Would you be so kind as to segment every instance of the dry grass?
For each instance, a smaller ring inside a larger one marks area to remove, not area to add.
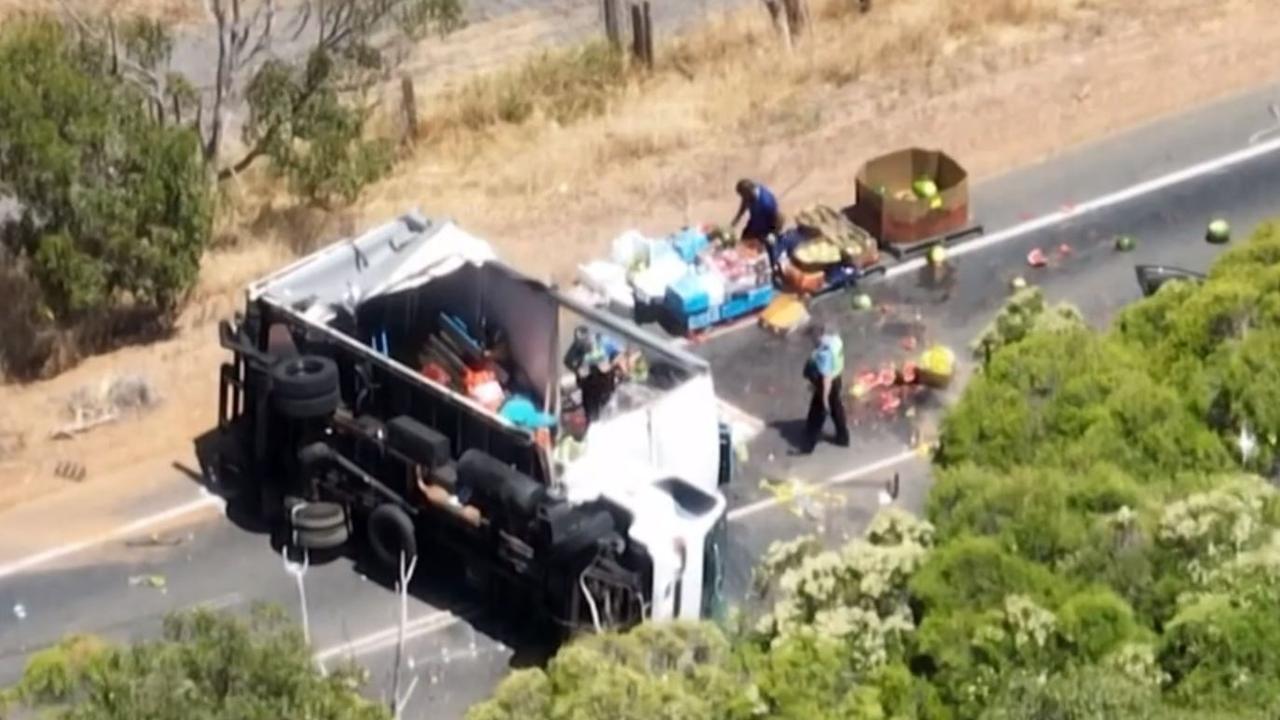
[[[64,0],[72,9],[85,14],[103,13],[119,17],[141,16],[179,25],[193,23],[204,19],[206,15],[202,0]],[[0,20],[25,12],[39,12],[62,13],[63,0],[0,0]]]
[[[579,212],[608,204],[605,195],[661,196],[688,213],[687,191],[673,186],[694,182],[707,167],[669,168],[664,159],[692,155],[722,156],[725,148],[734,148],[763,173],[749,147],[816,131],[840,111],[838,92],[853,84],[874,85],[923,70],[931,86],[954,86],[975,70],[952,60],[999,51],[1085,23],[1103,6],[1124,4],[1119,0],[884,0],[865,16],[852,0],[818,0],[813,29],[789,58],[783,52],[763,12],[755,5],[713,19],[705,26],[663,44],[658,51],[658,67],[650,74],[622,65],[626,60],[598,45],[543,55],[513,68],[485,75],[422,101],[424,141],[396,174],[367,193],[356,214],[363,218],[386,217],[414,205],[467,218],[482,217],[479,229],[506,233],[551,208],[569,203]],[[554,256],[520,247],[506,248],[516,261],[531,260],[536,271],[555,272],[581,259],[582,251]],[[502,222],[493,221],[494,200],[500,198]]]

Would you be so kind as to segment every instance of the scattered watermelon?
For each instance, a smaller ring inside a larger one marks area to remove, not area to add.
[[[1044,267],[1047,263],[1047,258],[1041,249],[1035,248],[1027,255],[1027,263],[1033,267]]]
[[[927,258],[929,263],[933,265],[942,265],[946,260],[946,249],[941,245],[934,245],[929,249]]]
[[[1133,238],[1128,235],[1120,235],[1115,240],[1115,249],[1122,252],[1127,252],[1131,251],[1135,248],[1136,244]]]
[[[1214,244],[1224,244],[1230,241],[1230,226],[1226,220],[1219,218],[1213,220],[1208,227],[1206,237],[1207,242]]]

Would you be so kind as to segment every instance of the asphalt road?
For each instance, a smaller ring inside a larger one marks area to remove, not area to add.
[[[866,287],[877,303],[891,308],[889,315],[851,312],[842,295],[820,301],[820,311],[844,331],[852,371],[902,357],[902,326],[920,313],[928,338],[963,348],[1001,303],[1015,274],[1043,287],[1051,298],[1071,300],[1096,324],[1139,296],[1132,265],[1150,261],[1202,269],[1218,250],[1200,239],[1210,217],[1230,218],[1239,235],[1268,216],[1280,215],[1280,155],[1279,151],[953,260],[954,281],[939,285],[910,272]],[[123,639],[153,635],[164,613],[201,604],[240,609],[261,600],[298,610],[298,586],[265,539],[214,517],[164,531],[160,539],[178,544],[142,547],[120,540],[0,580],[0,684],[16,679],[28,654],[69,632],[93,632]],[[749,465],[730,493],[733,512],[729,591],[743,600],[753,565],[771,541],[817,531],[831,542],[859,532],[876,510],[878,488],[892,468],[849,477],[859,466],[904,455],[907,426],[869,414],[856,429],[853,449],[822,448],[808,459],[787,456],[788,439],[806,406],[799,368],[807,348],[802,337],[782,341],[750,328],[722,335],[697,349],[713,362],[722,398],[763,421],[768,429],[751,443]],[[974,202],[989,232],[1037,215],[1102,195],[1243,146],[1252,132],[1271,124],[1266,110],[1273,88],[1070,153],[1065,157],[977,187]],[[503,618],[452,591],[450,578],[424,573],[411,598],[408,654],[419,682],[407,717],[453,718],[488,692],[509,667],[539,660],[538,646],[512,617]],[[397,605],[394,595],[344,560],[309,568],[304,576],[314,645],[326,663],[352,656],[371,669],[375,694],[388,692]],[[802,505],[761,507],[760,475],[840,480]],[[928,488],[927,468],[918,460],[902,461],[903,506],[918,511]],[[194,484],[176,475],[142,503],[150,509],[190,499]],[[1051,254],[1064,242],[1074,251],[1047,269],[1029,269],[1024,256],[1035,246]],[[1139,247],[1130,254],[1115,253],[1111,238],[1122,232],[1136,237]],[[165,577],[163,590],[130,580],[151,575]]]

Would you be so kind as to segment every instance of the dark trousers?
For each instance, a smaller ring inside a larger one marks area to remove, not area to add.
[[[841,377],[837,377],[831,382],[825,409],[821,398],[822,392],[821,383],[812,383],[811,401],[806,422],[806,451],[812,451],[819,440],[828,415],[828,410],[835,427],[837,444],[846,445],[851,441],[843,401]]]
[[[613,373],[603,373],[593,367],[586,375],[579,378],[579,384],[582,394],[583,409],[588,419],[593,421],[597,419],[612,397],[616,384],[616,379]]]

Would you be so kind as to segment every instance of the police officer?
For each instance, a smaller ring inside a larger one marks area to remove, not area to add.
[[[814,349],[805,367],[805,376],[811,384],[811,399],[805,427],[805,444],[801,452],[808,454],[815,449],[829,414],[836,429],[835,443],[842,447],[849,447],[850,437],[843,403],[842,376],[844,365],[844,352],[842,339],[838,333],[818,323],[809,329],[814,342]]]

